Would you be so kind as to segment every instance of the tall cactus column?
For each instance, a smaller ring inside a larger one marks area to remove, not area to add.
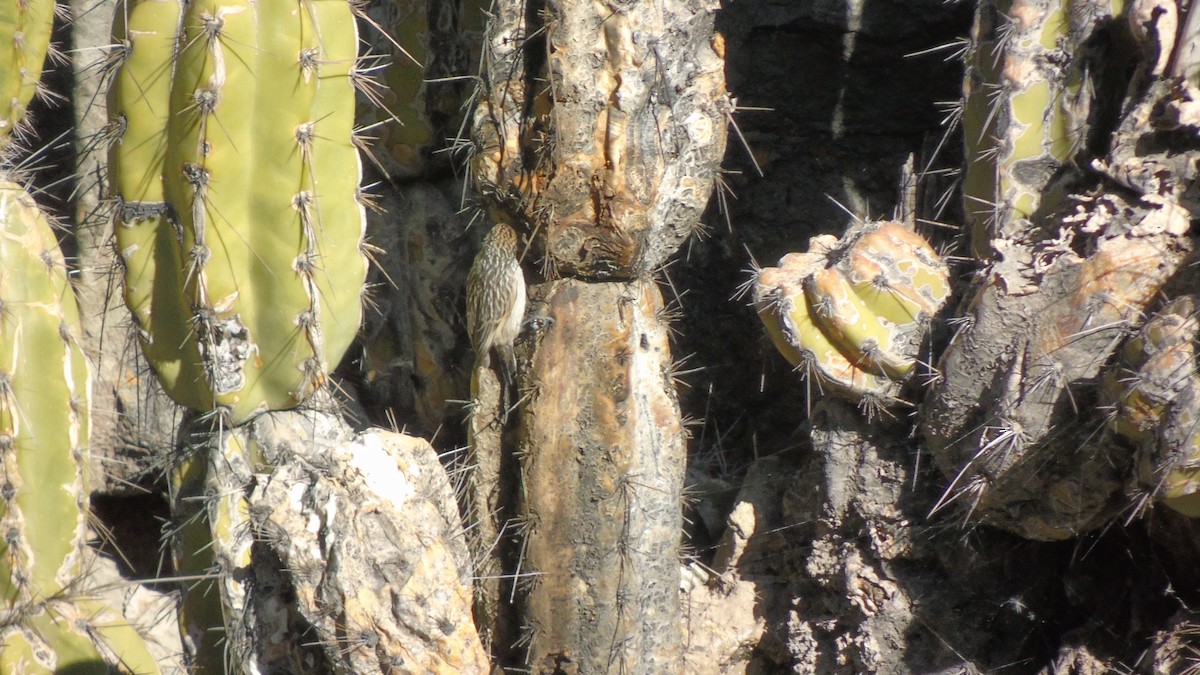
[[[531,311],[540,316],[538,335],[525,344],[521,382],[519,518],[509,529],[520,539],[508,570],[523,591],[519,631],[533,672],[671,672],[678,668],[681,643],[677,552],[681,534],[680,496],[685,458],[684,434],[671,377],[671,359],[661,297],[651,275],[696,228],[723,154],[730,103],[724,89],[721,37],[712,30],[716,3],[699,0],[609,7],[567,0],[530,8],[525,3],[498,2],[484,49],[484,88],[475,122],[473,176],[496,221],[515,224],[524,236],[520,248],[527,274],[539,263],[542,279],[530,286]],[[518,501],[517,494],[502,494],[503,501]]]

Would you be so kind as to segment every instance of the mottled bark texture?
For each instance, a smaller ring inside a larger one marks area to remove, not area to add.
[[[701,0],[661,3],[593,3],[568,0],[537,3],[498,2],[485,50],[483,87],[475,121],[476,155],[471,169],[477,186],[495,206],[527,223],[546,272],[597,280],[642,278],[658,268],[696,228],[699,216],[708,201],[725,144],[725,129],[731,106],[724,89],[723,38],[712,29],[716,2]]]
[[[512,224],[523,235],[522,260],[540,273],[530,292],[537,331],[526,341],[520,398],[519,488],[501,495],[516,506],[517,518],[500,527],[516,538],[503,562],[523,602],[505,630],[516,631],[522,654],[511,655],[537,672],[673,672],[680,666],[681,640],[679,597],[680,496],[686,451],[681,416],[675,396],[663,301],[651,278],[698,225],[716,180],[732,105],[724,90],[723,40],[712,27],[717,3],[707,1],[610,3],[567,0],[541,3],[497,2],[484,46],[482,87],[474,124],[471,175],[494,221]],[[475,448],[476,457],[496,456],[498,449]],[[475,477],[479,486],[499,482],[502,477]]]
[[[597,284],[565,279],[542,286],[544,313],[550,324],[536,347],[528,376],[529,400],[523,412],[520,456],[523,500],[520,512],[521,559],[517,584],[526,591],[524,625],[534,672],[674,672],[679,666],[681,635],[678,546],[682,524],[680,504],[686,446],[673,384],[666,327],[658,317],[663,302],[653,282]]]
[[[247,426],[224,431],[209,452],[207,499],[231,658],[247,672],[269,672],[281,668],[289,672],[397,673],[487,673],[488,658],[470,619],[469,559],[454,495],[434,449],[425,441],[377,429],[355,435],[338,416],[313,410],[262,414]]]

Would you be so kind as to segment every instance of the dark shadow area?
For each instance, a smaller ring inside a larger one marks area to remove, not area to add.
[[[851,12],[845,0],[781,3],[740,0],[723,5],[716,24],[725,38],[727,86],[739,105],[730,134],[722,182],[705,216],[706,236],[691,239],[666,273],[670,287],[663,292],[678,314],[673,350],[684,374],[680,396],[685,416],[693,422],[689,482],[730,502],[737,487],[727,487],[757,458],[809,447],[803,426],[810,398],[806,383],[773,348],[746,297],[737,296],[754,266],[772,266],[786,252],[806,250],[809,236],[842,233],[853,220],[838,204],[861,216],[890,217],[898,199],[901,170],[910,154],[923,155],[943,137],[941,102],[957,99],[961,85],[961,65],[947,51],[911,56],[947,44],[967,34],[971,8],[937,1],[859,3],[860,11]],[[692,542],[701,558],[712,541],[699,532]]]
[[[170,521],[170,510],[163,496],[165,488],[160,491],[123,495],[94,494],[91,500],[92,513],[98,519],[103,533],[93,545],[99,552],[115,561],[123,577],[138,580],[170,579],[174,572],[172,562],[163,547],[163,526]],[[172,592],[177,586],[169,581],[158,583],[143,581],[148,587],[160,592]]]

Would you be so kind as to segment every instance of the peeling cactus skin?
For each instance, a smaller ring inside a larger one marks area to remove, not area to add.
[[[777,349],[814,384],[855,398],[886,403],[894,401],[902,382],[913,373],[932,317],[936,315],[949,296],[948,269],[925,240],[900,223],[885,221],[856,226],[840,241],[826,234],[810,239],[808,252],[786,254],[777,267],[759,270],[752,287],[753,303]]]
[[[924,432],[934,458],[950,482],[937,510],[956,503],[973,519],[1010,529],[1031,539],[1050,540],[1067,538],[1107,522],[1122,506],[1119,495],[1129,454],[1103,441],[1104,420],[1087,412],[1097,378],[1143,311],[1184,263],[1192,246],[1182,234],[1188,226],[1186,217],[1175,221],[1170,231],[1138,236],[1138,227],[1161,214],[1152,209],[1136,208],[1108,196],[1086,204],[1087,214],[1075,213],[1086,225],[1104,228],[1082,255],[1062,244],[1079,235],[1068,222],[1061,237],[1033,246],[1011,246],[977,286],[961,326],[937,365],[943,376],[926,398]]]
[[[493,219],[519,223],[535,236],[533,246],[552,274],[594,280],[629,280],[652,273],[693,231],[713,189],[724,148],[732,104],[725,92],[722,37],[712,27],[716,2],[693,0],[669,8],[635,5],[619,10],[572,11],[570,3],[551,2],[527,23],[525,6],[515,2],[498,5],[484,49],[483,96],[475,112],[471,177],[488,201],[509,213]]]
[[[1108,424],[1112,431],[1139,445],[1153,440],[1169,406],[1188,388],[1196,370],[1194,341],[1198,328],[1195,312],[1195,302],[1191,296],[1184,296],[1174,300],[1157,312],[1122,348],[1118,367],[1105,372],[1102,385],[1105,402],[1113,408]]]
[[[51,48],[51,35],[56,4],[54,0],[25,0],[4,3],[0,10],[0,156],[7,151],[25,119],[27,107],[38,90],[44,62]]]
[[[972,232],[972,246],[979,257],[993,256],[989,242],[993,237],[1010,238],[1019,235],[1047,197],[1046,192],[1066,161],[1085,145],[1093,91],[1086,81],[1090,58],[1084,46],[1099,26],[1121,12],[1125,0],[984,0],[978,3],[965,75],[963,121],[967,160],[963,184],[964,206]]]
[[[124,207],[117,227],[130,307],[139,323],[144,350],[166,390],[177,402],[202,412],[220,409],[236,424],[263,410],[294,407],[320,386],[356,334],[367,261],[361,252],[366,218],[358,197],[361,168],[352,137],[354,119],[351,105],[358,33],[350,3],[321,0],[203,1],[189,3],[179,20],[174,2],[145,0],[129,4],[127,25],[116,30],[125,47],[111,108],[116,133],[112,184]],[[161,62],[175,53],[173,70]]]
[[[1040,204],[1026,215],[1001,221],[1010,231],[993,231],[989,243],[994,262],[976,278],[954,336],[938,364],[942,376],[925,399],[923,429],[927,444],[949,484],[934,511],[954,505],[967,520],[994,525],[1035,540],[1062,540],[1102,526],[1130,508],[1126,489],[1140,495],[1135,511],[1168,482],[1183,479],[1186,451],[1166,451],[1161,439],[1178,407],[1180,382],[1161,370],[1191,350],[1169,344],[1164,323],[1151,327],[1159,336],[1137,338],[1121,351],[1122,344],[1154,309],[1159,296],[1187,286],[1196,243],[1191,232],[1198,204],[1191,188],[1197,179],[1196,151],[1176,142],[1183,119],[1196,119],[1192,85],[1182,78],[1164,77],[1160,54],[1174,44],[1173,28],[1161,36],[1144,24],[1136,54],[1125,54],[1115,42],[1109,57],[1134,64],[1132,82],[1118,118],[1088,133],[1102,133],[1106,156],[1090,161],[1092,172],[1080,171],[1079,161],[1062,164],[1059,178],[1040,187]],[[1078,6],[1066,16],[1124,26],[1123,3],[1098,2]],[[1127,376],[1142,382],[1130,392],[1103,374],[1123,357]],[[1152,12],[1166,29],[1172,17]],[[1187,445],[1177,432],[1173,447]],[[1046,2],[1026,3],[1042,12]]]

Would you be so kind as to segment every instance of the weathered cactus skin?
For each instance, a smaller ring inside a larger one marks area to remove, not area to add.
[[[12,182],[0,182],[0,528],[5,534],[0,546],[0,671],[18,673],[91,672],[158,672],[141,636],[106,613],[107,609],[75,593],[87,573],[88,456],[91,384],[91,369],[82,351],[79,312],[68,280],[66,265],[50,223],[24,189]]]
[[[366,219],[357,198],[361,170],[353,141],[352,70],[355,66],[357,31],[349,3],[336,0],[272,0],[268,2],[192,2],[184,13],[170,86],[160,189],[174,228],[164,227],[155,208],[159,189],[152,180],[159,132],[148,128],[136,131],[146,139],[119,151],[113,181],[125,204],[121,247],[133,313],[150,321],[142,326],[146,354],[168,393],[180,403],[201,411],[222,409],[235,424],[262,410],[293,407],[320,386],[356,334],[366,263],[360,250]],[[134,4],[129,21],[145,19],[156,35],[136,42],[129,66],[118,73],[117,116],[136,117],[153,128],[165,86],[159,75],[142,68],[138,51],[143,41],[165,50],[158,38],[171,28],[172,8]],[[138,83],[154,83],[148,91],[135,93]],[[152,215],[144,224],[137,215]]]
[[[551,2],[526,24],[526,6],[498,3],[483,58],[485,66],[482,94],[474,116],[472,178],[491,203],[510,212],[509,221],[528,223],[536,252],[544,251],[546,267],[564,275],[596,280],[637,278],[659,267],[693,231],[716,180],[717,159],[723,154],[731,102],[724,92],[723,39],[710,24],[715,3],[693,0],[669,8],[637,6],[629,11],[577,10],[568,2]]]
[[[375,429],[356,435],[336,413],[307,409],[261,414],[247,424],[210,433],[197,460],[208,465],[181,477],[179,498],[202,489],[205,509],[199,520],[210,524],[213,568],[210,573],[221,602],[214,639],[196,634],[201,622],[213,619],[213,604],[196,599],[184,608],[197,613],[189,624],[197,664],[219,673],[222,656],[241,673],[350,673],[486,673],[489,667],[483,646],[471,623],[469,564],[462,528],[447,478],[433,448],[425,441]],[[202,550],[185,551],[196,563],[203,564]]]
[[[54,0],[21,0],[4,3],[0,10],[0,154],[4,153],[26,116],[27,107],[37,91],[46,57],[50,50],[52,29],[56,4]]]
[[[1169,406],[1190,386],[1190,380],[1195,374],[1195,351],[1193,343],[1198,329],[1194,299],[1190,296],[1183,296],[1174,300],[1157,312],[1122,348],[1118,367],[1105,373],[1102,388],[1105,401],[1114,408],[1108,424],[1111,430],[1137,444],[1153,441]]]
[[[1137,495],[1156,499],[1188,516],[1200,516],[1200,421],[1200,377],[1197,373],[1195,342],[1200,331],[1194,296],[1187,295],[1175,299],[1160,309],[1122,349],[1118,366],[1105,375],[1102,386],[1104,397],[1113,408],[1108,428],[1137,446],[1137,455],[1132,491]],[[1134,505],[1142,508],[1143,501]]]
[[[925,400],[923,431],[929,448],[950,484],[936,510],[954,502],[974,521],[993,524],[1033,539],[1064,539],[1103,525],[1130,506],[1124,493],[1132,471],[1142,475],[1133,488],[1144,496],[1157,493],[1158,475],[1162,458],[1157,449],[1139,471],[1129,448],[1109,433],[1105,412],[1117,410],[1113,423],[1119,432],[1148,439],[1163,433],[1157,384],[1116,402],[1109,386],[1097,386],[1102,370],[1111,366],[1123,341],[1153,309],[1159,295],[1185,284],[1196,244],[1190,228],[1200,205],[1187,189],[1197,180],[1196,152],[1177,143],[1180,122],[1195,115],[1194,88],[1185,81],[1161,77],[1160,48],[1170,51],[1175,36],[1168,30],[1163,43],[1125,44],[1111,35],[1100,36],[1112,62],[1136,64],[1120,116],[1091,131],[1108,154],[1090,163],[1100,174],[1080,172],[1075,162],[1061,165],[1062,179],[1042,188],[1040,206],[1029,216],[1004,221],[1011,232],[994,232],[989,246],[999,257],[977,279],[955,335],[938,364],[943,376]],[[1068,16],[1106,19],[1123,6],[1104,2],[1079,5]],[[1066,185],[1076,193],[1057,195],[1049,204],[1045,197]]]
[[[1022,222],[1032,217],[1046,197],[1044,193],[1064,163],[1085,144],[1092,92],[1086,83],[1087,55],[1083,46],[1102,21],[1121,13],[1125,0],[983,0],[978,3],[965,75],[963,122],[967,159],[963,185],[964,203],[976,256],[993,256],[988,243],[995,237],[1011,238],[1023,232]]]
[[[856,399],[887,402],[895,399],[902,381],[912,374],[931,319],[949,297],[948,269],[926,241],[900,223],[885,221],[864,224],[851,229],[841,241],[825,234],[810,239],[808,252],[784,255],[777,268],[763,268],[756,276],[752,289],[753,303],[778,351],[821,389],[827,387]]]
[[[1187,386],[1171,407],[1160,434],[1156,449],[1144,446],[1139,458],[1138,477],[1143,487],[1169,507],[1191,517],[1200,517],[1200,379],[1194,375],[1187,380]]]

